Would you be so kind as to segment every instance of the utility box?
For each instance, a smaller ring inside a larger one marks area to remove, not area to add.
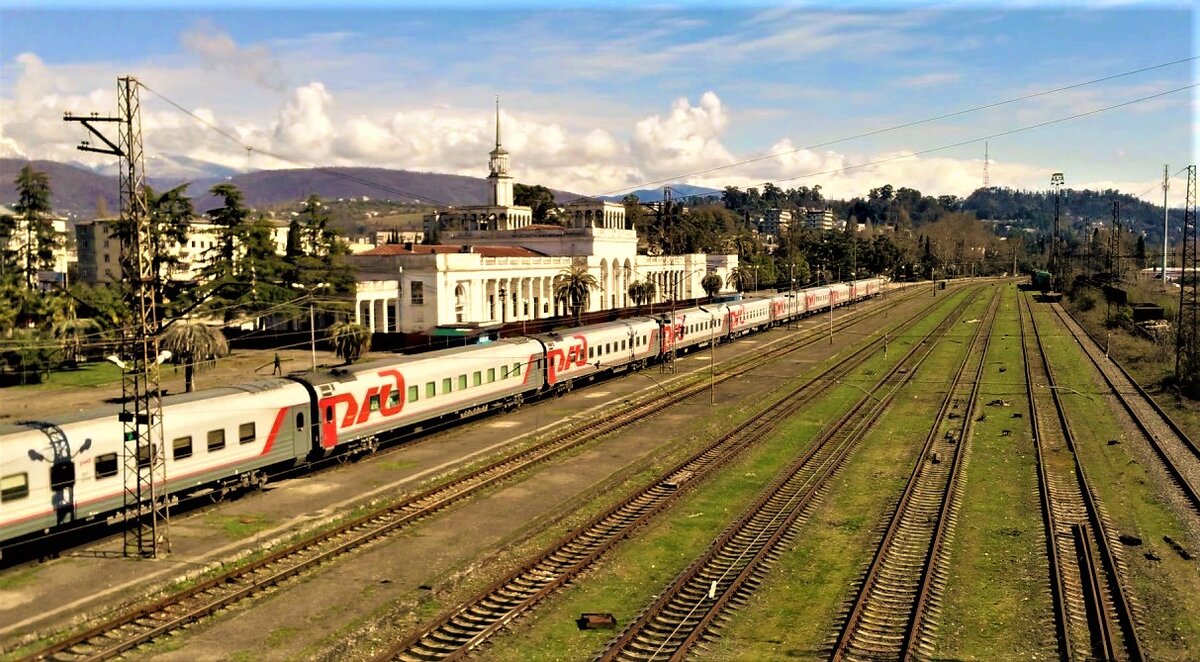
[[[1141,303],[1132,305],[1133,322],[1136,323],[1165,319],[1164,311],[1162,307],[1154,304]]]

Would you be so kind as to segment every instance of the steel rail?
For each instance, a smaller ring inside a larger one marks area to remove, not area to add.
[[[764,413],[749,424],[730,431],[702,450],[660,475],[638,492],[558,541],[532,562],[496,582],[464,605],[440,616],[436,621],[376,656],[375,660],[402,659],[458,659],[591,565],[604,553],[676,500],[681,495],[746,448],[760,435],[817,396],[813,391],[823,390],[837,381],[830,376],[850,371],[884,343],[883,337],[879,336],[850,355],[763,409]],[[924,315],[923,310],[906,320],[899,326],[913,324]]]
[[[1126,390],[1120,387],[1098,357],[1099,345],[1087,330],[1062,309],[1061,305],[1052,305],[1058,317],[1091,361],[1143,435],[1174,481],[1195,510],[1200,514],[1200,488],[1192,484],[1164,446],[1158,434],[1151,430],[1153,423],[1131,403]],[[1175,437],[1175,441],[1183,447],[1184,456],[1197,464],[1196,470],[1200,476],[1200,452],[1194,442],[1120,364],[1108,358],[1106,363],[1117,371],[1121,377],[1136,390],[1142,404],[1146,404]],[[1091,341],[1090,346],[1080,338],[1081,332]]]
[[[1069,480],[1076,488],[1084,509],[1087,525],[1078,530],[1067,529],[1064,522],[1057,522],[1048,516],[1047,522],[1051,537],[1049,544],[1053,547],[1060,534],[1071,539],[1081,583],[1080,589],[1089,625],[1089,638],[1092,643],[1091,654],[1104,659],[1117,659],[1119,637],[1123,643],[1125,653],[1133,660],[1145,660],[1145,654],[1136,630],[1136,621],[1104,519],[1077,451],[1073,432],[1058,390],[1031,304],[1026,296],[1024,304],[1037,353],[1037,360],[1045,376],[1059,429],[1071,456],[1074,478]],[[1084,550],[1076,542],[1082,532],[1086,548],[1093,540],[1100,553],[1100,565],[1108,582],[1097,573],[1090,548]],[[1039,411],[1033,382],[1030,378],[1026,385],[1033,419],[1037,421]],[[1039,448],[1038,457],[1040,474],[1045,468],[1044,455],[1041,451],[1042,438],[1039,425],[1035,440]],[[1064,655],[1070,657],[1070,638],[1064,640]],[[1045,503],[1045,513],[1053,513],[1053,503]],[[1111,602],[1112,612],[1105,598],[1104,587]],[[1053,480],[1047,472],[1043,477],[1049,483]],[[1053,498],[1053,490],[1047,489],[1046,494]],[[1027,370],[1031,363],[1026,352]],[[1061,553],[1058,567],[1061,575]],[[1022,330],[1025,338],[1023,317]]]
[[[246,565],[221,574],[153,602],[126,611],[23,658],[33,661],[67,654],[72,659],[98,660],[112,657],[198,619],[401,528],[591,440],[610,433],[684,401],[711,388],[707,381],[685,385],[665,396],[656,396],[619,414],[590,422],[590,426],[566,431],[532,447],[407,498],[300,541]],[[732,367],[721,372],[719,381],[741,376],[765,363],[818,342],[825,337],[825,329],[815,329],[796,340],[786,341],[764,354],[731,360]],[[882,305],[870,315],[843,317],[842,330],[857,325],[886,310]],[[177,614],[169,614],[185,602],[212,592],[223,592]],[[71,657],[71,650],[80,647],[98,649]],[[866,345],[860,352],[876,346],[882,341],[877,339]],[[332,540],[332,547],[321,551],[317,548]],[[273,565],[287,564],[283,570],[272,570]],[[87,643],[96,640],[109,642],[98,646]],[[149,621],[151,626],[137,625]]]
[[[666,659],[681,659],[714,624],[716,618],[744,591],[752,590],[750,581],[762,571],[782,540],[790,534],[797,519],[807,512],[869,428],[934,349],[927,339],[940,335],[960,317],[967,304],[966,298],[903,357],[871,390],[876,391],[891,386],[884,397],[877,399],[873,393],[865,396],[814,442],[807,452],[779,474],[750,507],[711,544],[705,553],[678,575],[659,595],[596,659],[604,661],[620,659],[658,659],[664,651]],[[677,625],[669,633],[649,632],[652,626],[670,627],[673,622]],[[697,582],[703,583],[707,591],[696,591]],[[892,384],[890,378],[900,374],[899,382]],[[708,607],[700,606],[715,594]],[[711,588],[710,581],[717,583],[716,592]]]
[[[908,657],[923,606],[929,596],[931,570],[942,542],[951,509],[953,491],[958,479],[969,434],[990,340],[990,333],[999,299],[998,289],[993,295],[986,312],[932,422],[908,481],[863,579],[851,610],[843,624],[831,659],[838,660],[853,657],[853,649],[866,647],[855,640],[890,638],[895,632],[879,632],[882,626],[877,619],[870,619],[877,626],[875,633],[863,619],[867,608],[881,601],[884,612],[904,610],[904,614],[893,614],[905,620],[897,650],[876,651],[884,656],[895,652],[901,660]],[[971,359],[978,354],[970,391],[956,441],[949,444],[952,457],[948,470],[940,470],[928,463],[938,442],[946,440],[938,435],[956,401]],[[896,596],[907,593],[908,587],[898,587],[881,576],[886,566],[906,563],[903,558],[911,549],[896,549],[897,537],[907,532],[907,538],[928,537],[916,567],[907,570],[916,573],[915,591],[910,602],[897,600]],[[919,510],[927,510],[934,498],[938,504],[936,517],[929,522]],[[875,597],[879,591],[890,597],[883,599]],[[891,559],[895,554],[903,557],[898,561]],[[914,499],[920,504],[914,508]]]

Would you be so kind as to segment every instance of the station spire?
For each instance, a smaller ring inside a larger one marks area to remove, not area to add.
[[[496,148],[499,149],[501,145],[501,136],[500,113],[500,108],[499,97],[497,94],[495,99],[496,109]]]

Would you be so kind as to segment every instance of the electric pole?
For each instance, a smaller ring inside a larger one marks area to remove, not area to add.
[[[1163,291],[1165,292],[1167,288],[1167,278],[1169,235],[1169,217],[1168,198],[1169,182],[1168,165],[1164,163],[1163,190],[1164,200],[1163,204],[1164,214],[1163,239],[1162,269],[1161,280]]]
[[[1114,201],[1112,207],[1112,234],[1110,238],[1110,244],[1109,251],[1111,264],[1110,269],[1110,277],[1113,282],[1120,283],[1121,277],[1120,250],[1121,252],[1120,229],[1119,201]]]
[[[83,118],[66,113],[63,120],[79,122],[104,145],[100,148],[82,140],[79,150],[119,156],[121,219],[129,228],[122,238],[122,258],[124,275],[130,286],[127,302],[134,320],[125,327],[118,364],[122,371],[122,409],[118,419],[123,423],[124,513],[132,522],[124,532],[124,555],[156,558],[161,550],[169,552],[169,520],[159,367],[161,361],[157,333],[157,282],[153,267],[153,246],[145,187],[143,146],[140,119],[139,83],[135,77],[124,76],[117,81],[118,112],[116,117],[102,117],[95,113]],[[116,145],[94,125],[102,123],[116,124],[119,133]]]
[[[1200,390],[1200,339],[1197,334],[1200,329],[1200,298],[1198,292],[1200,285],[1198,281],[1200,262],[1197,227],[1196,206],[1196,165],[1187,167],[1187,181],[1182,238],[1183,243],[1182,250],[1180,284],[1180,302],[1178,315],[1176,364],[1175,375],[1177,383],[1186,390]]]

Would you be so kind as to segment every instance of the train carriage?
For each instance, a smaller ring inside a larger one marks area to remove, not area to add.
[[[673,317],[664,318],[662,335],[663,337],[662,352],[672,351],[682,352],[696,346],[717,342],[728,333],[728,324],[727,311],[723,309],[719,311],[698,307],[676,312]]]
[[[449,415],[468,417],[502,404],[519,404],[525,396],[539,392],[545,386],[543,345],[535,339],[520,337],[465,347],[381,360],[349,367],[321,380],[312,380],[320,416],[319,445],[326,452],[345,447],[374,449],[380,434]]]
[[[851,288],[849,284],[843,283],[838,283],[829,286],[828,289],[832,305],[837,306],[844,305],[850,302]]]
[[[620,370],[633,365],[643,365],[658,355],[659,324],[650,318],[631,318],[626,320],[580,327],[563,333],[547,333],[535,337],[544,344],[547,361],[546,379],[548,385],[561,391],[569,388],[574,380],[591,376],[599,372]]]
[[[728,332],[731,337],[739,336],[765,328],[770,325],[773,319],[772,314],[774,299],[763,298],[745,300],[739,303],[727,305]]]
[[[177,495],[201,488],[227,489],[260,483],[266,478],[261,469],[274,465],[294,463],[307,455],[310,448],[308,396],[302,386],[280,378],[164,398],[162,419],[168,493]],[[113,406],[59,418],[54,422],[20,422],[0,427],[0,539],[6,539],[120,510],[124,500],[124,425],[118,418],[120,408]]]

